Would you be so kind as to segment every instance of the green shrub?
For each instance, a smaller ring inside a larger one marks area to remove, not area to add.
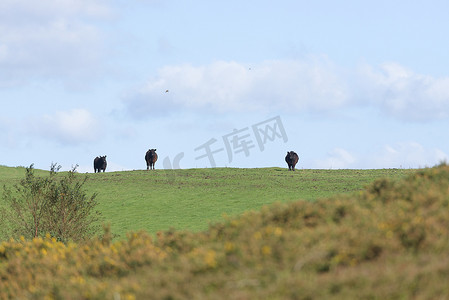
[[[35,176],[33,166],[26,168],[26,174],[19,184],[14,185],[13,190],[4,187],[3,199],[7,205],[1,211],[2,218],[1,225],[4,231],[8,231],[5,235],[18,239],[21,235],[29,240],[36,237],[43,237],[48,233],[62,242],[74,241],[78,242],[92,237],[98,230],[97,226],[100,214],[95,208],[97,204],[95,199],[96,195],[88,197],[83,187],[87,177],[82,180],[75,176],[76,167],[62,176],[57,173],[60,167],[53,163],[48,177],[41,177]]]

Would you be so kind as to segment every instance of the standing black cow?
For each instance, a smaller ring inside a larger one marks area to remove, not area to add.
[[[298,154],[293,151],[289,151],[286,156],[285,159],[286,163],[287,162],[289,169],[290,170],[295,171],[295,166],[297,163],[299,159]]]
[[[156,153],[156,149],[150,149],[146,152],[145,159],[147,166],[147,170],[152,169],[154,169],[155,162],[157,161],[158,157],[158,156]]]
[[[107,166],[106,155],[104,156],[99,156],[94,159],[94,173],[101,172],[101,171],[105,172]]]

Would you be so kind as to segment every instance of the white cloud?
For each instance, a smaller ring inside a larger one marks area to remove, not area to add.
[[[103,20],[112,13],[104,1],[72,0],[42,0],[38,2],[30,0],[6,0],[0,2],[0,70],[0,85],[16,84],[22,81],[26,81],[37,76],[42,76],[59,79],[64,76],[81,78],[93,73],[96,67],[100,64],[104,37],[95,22],[99,20]]]
[[[384,63],[379,69],[375,69],[370,66],[364,66],[359,69],[359,88],[361,92],[358,96],[360,100],[367,99],[369,103],[378,107],[385,113],[404,120],[423,121],[449,118],[449,77],[437,78],[416,73],[396,63]]]
[[[31,133],[36,134],[42,137],[64,144],[77,144],[85,142],[98,140],[101,136],[99,135],[100,129],[100,125],[94,116],[89,111],[82,109],[75,109],[68,111],[61,111],[57,112],[53,115],[46,115],[29,123]]]
[[[265,61],[258,64],[246,64],[230,61],[218,61],[207,65],[195,66],[189,65],[167,66],[159,70],[157,76],[149,80],[135,92],[129,93],[123,100],[128,111],[132,116],[136,117],[188,110],[214,112],[298,112],[307,111],[324,112],[353,107],[373,107],[385,114],[401,120],[414,121],[426,121],[449,118],[449,78],[439,78],[418,74],[396,63],[386,63],[377,68],[365,65],[351,71],[340,68],[324,57],[312,57],[305,60],[285,60]]]
[[[33,0],[2,0],[0,3],[0,14],[2,17],[2,22],[25,23],[31,21],[46,19],[49,17],[53,18],[56,17],[81,16],[95,18],[104,18],[112,16],[112,11],[109,7],[107,1],[101,0],[41,0],[37,2]],[[16,17],[22,15],[28,18],[26,19],[16,19]]]
[[[449,156],[440,149],[436,148],[428,148],[416,142],[400,142],[393,145],[385,145],[381,151],[371,158],[375,166],[389,168],[407,168],[430,167],[435,165],[443,161],[448,161]]]
[[[330,169],[341,169],[350,168],[354,167],[355,163],[357,163],[357,159],[354,154],[352,154],[346,150],[341,148],[335,148],[328,152],[327,158],[316,162],[317,168]]]
[[[317,160],[313,166],[317,168],[330,169],[372,168],[410,168],[431,167],[438,164],[443,161],[449,161],[449,157],[445,152],[438,148],[432,148],[426,147],[416,142],[399,142],[393,145],[386,144],[377,151],[368,153],[356,153],[347,149],[335,148],[329,151],[325,159]]]
[[[339,76],[335,66],[324,58],[313,58],[306,61],[266,61],[259,64],[248,65],[235,62],[218,61],[208,65],[200,66],[185,65],[165,67],[158,71],[158,76],[150,80],[136,92],[125,97],[124,102],[129,112],[134,116],[188,109],[197,109],[215,112],[254,111],[273,111],[329,110],[340,107],[345,104],[348,100],[346,83]]]

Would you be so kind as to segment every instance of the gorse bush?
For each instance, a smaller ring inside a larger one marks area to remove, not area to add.
[[[107,227],[103,238],[94,238],[82,244],[62,243],[50,236],[31,239],[20,238],[0,244],[0,298],[61,299],[376,299],[444,299],[448,297],[449,254],[449,166],[443,165],[436,168],[421,170],[401,181],[380,179],[358,193],[309,202],[304,201],[266,206],[259,211],[248,212],[239,217],[227,217],[224,222],[212,224],[207,231],[196,233],[175,230],[161,231],[154,238],[143,232],[129,233],[126,239],[113,242]]]
[[[128,290],[133,291],[135,287],[124,284],[111,289],[112,281],[122,278],[144,266],[149,266],[161,261],[167,256],[165,252],[153,245],[149,236],[143,232],[130,234],[127,240],[112,244],[110,239],[92,239],[81,246],[70,242],[65,244],[56,240],[49,235],[28,240],[22,237],[18,240],[12,240],[0,243],[0,299],[21,298],[46,299],[115,299],[111,296],[122,295],[122,299],[134,299],[131,293],[127,293]]]
[[[98,231],[99,212],[95,210],[97,203],[95,199],[96,195],[88,197],[83,187],[87,177],[81,179],[75,176],[76,166],[64,175],[58,174],[59,167],[53,163],[48,177],[41,177],[35,176],[33,166],[26,168],[26,176],[12,190],[4,187],[3,199],[7,206],[1,210],[2,218],[1,225],[7,236],[18,238],[22,236],[28,239],[43,237],[48,233],[53,237],[62,242],[74,241],[78,242],[93,237]]]

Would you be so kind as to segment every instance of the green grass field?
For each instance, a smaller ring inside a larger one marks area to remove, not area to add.
[[[89,176],[85,186],[89,194],[97,193],[98,207],[102,213],[105,223],[110,224],[114,236],[121,238],[125,237],[127,232],[143,229],[151,234],[168,229],[199,231],[206,230],[209,224],[222,220],[223,215],[234,216],[250,210],[259,210],[262,206],[276,202],[289,202],[299,200],[314,201],[320,198],[326,198],[337,194],[348,193],[360,190],[377,178],[383,177],[399,179],[414,170],[396,169],[352,170],[299,170],[292,172],[284,168],[239,169],[235,168],[201,169],[108,172],[92,174],[78,174],[78,176]],[[10,186],[24,177],[25,169],[20,167],[14,168],[0,166],[0,184]],[[48,171],[36,170],[36,175],[48,177]]]

